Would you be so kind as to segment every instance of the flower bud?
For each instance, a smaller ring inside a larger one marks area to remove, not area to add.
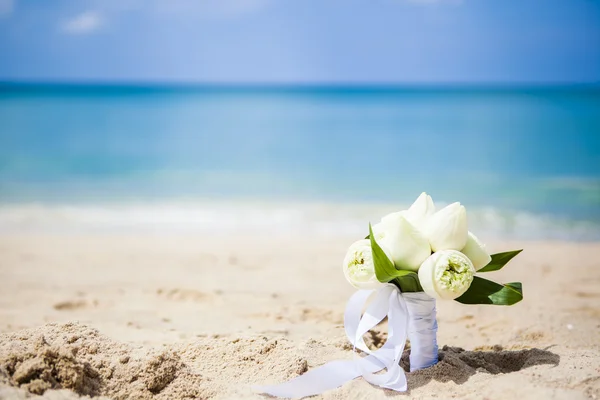
[[[424,192],[423,192],[410,207],[406,212],[406,217],[409,222],[418,227],[428,218],[435,213],[435,206],[431,197]]]
[[[387,222],[378,224],[374,228],[375,239],[389,251],[390,258],[397,269],[417,271],[424,260],[431,255],[431,248],[428,241],[419,230],[415,227],[403,216],[399,215],[387,220]]]
[[[349,248],[343,262],[343,268],[344,274],[349,283],[357,289],[375,289],[382,285],[378,280],[375,274],[374,264],[372,252],[371,243],[369,239],[362,239],[352,244]],[[389,256],[389,251],[388,253],[381,243],[378,243],[384,252]]]
[[[403,216],[412,224],[418,228],[423,224],[428,217],[435,213],[435,206],[431,197],[424,192],[423,192],[407,210],[395,212],[387,215],[382,218],[382,222],[386,222],[398,216]]]
[[[418,273],[420,282],[423,289],[428,295],[434,298],[442,300],[451,300],[460,297],[471,285],[475,271],[475,269],[470,259],[460,252],[455,250],[442,250],[431,255],[421,266]]]
[[[464,248],[466,244],[468,235],[466,209],[458,202],[449,205],[430,216],[425,222],[422,229],[425,236],[429,241],[432,249],[435,252],[442,250],[460,250]]]

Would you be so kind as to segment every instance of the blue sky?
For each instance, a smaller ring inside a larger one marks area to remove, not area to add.
[[[600,83],[600,0],[240,0],[0,0],[0,80],[84,81],[140,81],[234,83],[534,83]]]

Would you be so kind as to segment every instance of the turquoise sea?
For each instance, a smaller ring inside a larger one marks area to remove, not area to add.
[[[442,203],[460,201],[468,207],[471,224],[493,235],[510,238],[594,240],[600,238],[600,87],[479,88],[473,87],[246,87],[102,85],[31,85],[0,83],[0,231],[27,230],[104,230],[108,229],[222,231],[258,230],[322,233],[357,230],[380,213],[408,204],[424,190]]]

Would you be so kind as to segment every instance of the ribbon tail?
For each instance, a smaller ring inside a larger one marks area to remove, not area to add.
[[[281,384],[269,386],[257,386],[253,387],[256,391],[279,397],[297,399],[318,394],[338,387],[349,381],[354,379],[361,375],[361,373],[353,360],[342,360],[330,362],[318,368],[309,371],[287,382]]]
[[[371,373],[363,373],[363,377],[370,383],[381,387],[398,391],[407,391],[407,383],[406,376],[403,369],[399,366],[407,338],[408,314],[406,303],[397,288],[393,287],[388,299],[388,326],[389,334],[388,339],[382,348],[372,354],[372,357],[377,357],[384,365],[387,370],[385,374],[376,375]]]

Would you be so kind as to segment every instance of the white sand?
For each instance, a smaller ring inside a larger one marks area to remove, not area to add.
[[[138,398],[174,399],[185,398],[265,398],[250,391],[250,385],[280,382],[333,359],[352,357],[341,324],[345,303],[353,291],[341,274],[341,262],[351,238],[234,237],[180,236],[4,236],[0,240],[0,398],[22,399],[29,391],[53,400],[102,395],[113,399]],[[442,361],[431,369],[409,374],[410,398],[565,399],[600,398],[600,244],[538,243],[491,243],[492,250],[502,251],[522,247],[526,250],[502,271],[487,275],[494,280],[523,281],[525,301],[513,307],[467,306],[452,302],[438,303],[439,333]],[[320,396],[327,399],[386,399],[397,396],[358,379]],[[386,338],[378,331],[369,338],[375,346]]]

